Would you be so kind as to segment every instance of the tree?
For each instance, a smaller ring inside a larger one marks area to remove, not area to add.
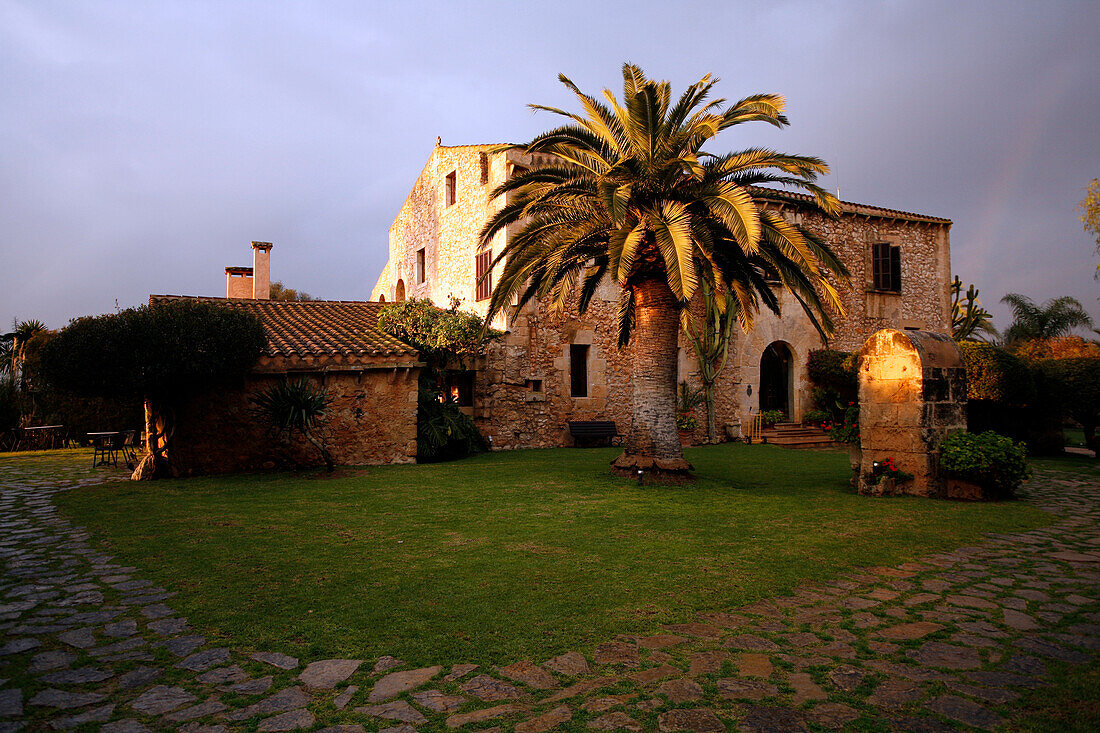
[[[277,301],[312,301],[316,299],[306,292],[287,287],[280,281],[275,281],[270,284],[269,299]]]
[[[703,384],[703,396],[707,413],[707,438],[709,443],[717,443],[714,391],[714,385],[728,358],[730,344],[736,320],[737,301],[730,292],[725,293],[723,303],[704,279],[700,284],[703,303],[702,326],[698,325],[689,308],[681,310],[681,325],[693,348]]]
[[[1008,293],[1001,300],[1012,308],[1014,320],[1004,333],[1004,340],[1007,345],[1037,339],[1048,339],[1066,336],[1076,327],[1092,327],[1092,320],[1078,300],[1069,296],[1064,296],[1048,300],[1040,306],[1036,304],[1030,299],[1018,293]]]
[[[724,99],[707,100],[717,80],[705,75],[672,103],[670,83],[650,80],[635,65],[625,64],[623,100],[604,90],[605,103],[580,91],[564,74],[558,79],[577,96],[583,115],[540,105],[531,106],[565,118],[565,124],[538,136],[524,146],[527,152],[550,154],[556,163],[520,173],[494,190],[494,198],[512,197],[486,224],[481,233],[483,247],[512,224],[519,227],[492,263],[505,265],[490,300],[488,320],[518,301],[521,306],[534,298],[548,298],[557,310],[575,295],[578,312],[585,313],[600,282],[607,277],[619,285],[618,331],[620,347],[633,340],[633,419],[623,454],[613,464],[619,471],[687,472],[675,423],[678,316],[704,280],[723,300],[729,292],[738,303],[737,319],[747,329],[762,306],[779,313],[779,301],[769,277],[794,296],[822,334],[832,331],[831,312],[843,312],[839,296],[828,274],[844,279],[848,271],[821,238],[757,205],[755,185],[774,183],[808,191],[817,207],[829,214],[837,213],[838,201],[814,182],[829,169],[820,159],[755,148],[715,156],[702,148],[719,133],[742,123],[761,121],[781,128],[787,126],[782,96],[757,94],[727,106]]]
[[[151,306],[127,309],[114,314],[76,319],[42,348],[40,373],[49,384],[86,396],[144,399],[147,449],[132,478],[151,478],[174,472],[171,459],[175,409],[190,398],[246,375],[267,344],[262,325],[256,316],[234,308],[191,300],[177,300]]]
[[[1094,236],[1096,240],[1096,252],[1100,255],[1100,179],[1094,178],[1088,186],[1086,196],[1078,205],[1082,212],[1080,218],[1084,230]],[[1095,277],[1100,278],[1100,263],[1098,263]]]
[[[952,336],[957,341],[985,341],[987,336],[997,337],[997,332],[992,323],[992,315],[982,307],[978,298],[979,291],[973,284],[969,285],[965,298],[962,294],[962,280],[956,275],[952,282]]]

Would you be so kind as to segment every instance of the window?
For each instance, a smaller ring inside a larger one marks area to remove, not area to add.
[[[425,282],[426,276],[426,259],[425,248],[422,248],[416,251],[416,271],[415,273],[417,285]]]
[[[872,244],[872,289],[880,291],[901,293],[901,282],[900,247],[892,245],[886,242],[881,242]]]
[[[492,254],[491,250],[487,250],[476,254],[476,275],[477,279],[476,296],[476,301],[482,301],[490,298],[492,293],[492,274],[491,270]]]
[[[544,393],[543,380],[538,378],[530,378],[526,380],[529,391],[533,393]]]
[[[456,172],[454,170],[446,176],[445,194],[446,206],[450,206],[456,204]]]
[[[489,180],[489,167],[488,154],[484,152],[479,154],[480,174],[480,182],[483,186],[487,184]]]
[[[588,397],[588,376],[587,372],[589,349],[588,345],[572,344],[570,348],[570,363],[571,397]]]
[[[473,407],[473,396],[476,371],[451,371],[446,374],[445,381],[445,398],[460,407]]]

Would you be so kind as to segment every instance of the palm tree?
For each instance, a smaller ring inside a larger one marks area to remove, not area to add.
[[[1030,299],[1018,293],[1009,293],[1000,300],[1009,305],[1013,313],[1013,323],[1004,331],[1004,341],[1007,346],[1020,341],[1055,338],[1068,335],[1075,327],[1093,327],[1092,319],[1075,298],[1068,296],[1064,296],[1048,300],[1040,306],[1036,304]]]
[[[550,153],[556,163],[521,173],[495,189],[494,197],[513,196],[480,232],[483,246],[512,223],[521,225],[492,263],[506,262],[490,300],[487,322],[517,299],[520,306],[532,299],[548,297],[557,309],[575,295],[578,311],[584,314],[600,282],[609,277],[621,287],[618,311],[619,345],[626,346],[633,332],[633,419],[622,454],[613,465],[620,470],[686,471],[675,422],[678,317],[703,280],[719,294],[731,293],[738,304],[737,318],[747,329],[762,306],[779,313],[775,284],[793,294],[819,331],[832,330],[830,311],[843,311],[837,291],[827,276],[847,277],[847,270],[821,238],[758,206],[753,197],[753,186],[768,183],[794,186],[808,192],[821,210],[834,215],[838,201],[813,182],[829,168],[819,159],[754,148],[718,156],[701,150],[719,132],[739,124],[760,120],[778,127],[787,126],[783,97],[767,94],[753,95],[726,107],[724,99],[707,100],[716,81],[708,75],[688,87],[673,105],[669,83],[650,80],[635,66],[625,63],[623,101],[604,89],[606,103],[583,93],[563,74],[558,79],[578,97],[583,115],[535,104],[531,107],[566,118],[564,125],[539,135],[524,147],[528,153]]]

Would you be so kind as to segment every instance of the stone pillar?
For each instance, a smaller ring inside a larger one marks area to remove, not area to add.
[[[253,288],[252,297],[256,299],[270,299],[270,251],[274,245],[268,242],[253,241],[251,244],[254,252],[253,259],[253,276],[252,280]]]
[[[946,497],[945,481],[938,476],[938,446],[948,433],[966,429],[966,380],[964,363],[957,345],[949,337],[932,332],[883,329],[871,335],[859,353],[858,368],[861,448],[860,493],[869,494],[897,493],[931,497]],[[915,477],[891,487],[888,482],[872,483],[867,477],[875,471],[875,463],[891,458],[898,469]]]

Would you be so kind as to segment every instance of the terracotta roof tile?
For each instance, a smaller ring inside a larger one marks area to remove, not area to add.
[[[220,304],[250,312],[258,316],[263,324],[268,343],[265,354],[269,356],[393,356],[416,357],[419,353],[407,344],[383,332],[377,327],[378,313],[384,303],[356,301],[284,301],[165,295],[150,295],[150,303],[154,304],[175,300],[195,300]]]

